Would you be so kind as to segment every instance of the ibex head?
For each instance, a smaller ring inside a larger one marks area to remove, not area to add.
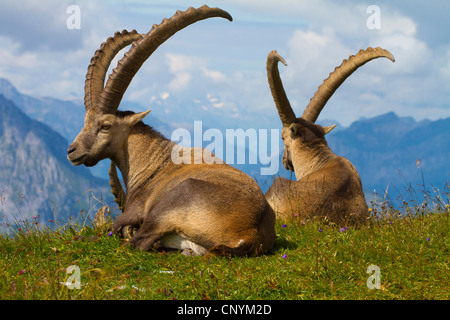
[[[319,115],[326,103],[341,84],[356,70],[370,60],[381,57],[385,57],[394,62],[394,57],[386,50],[379,48],[369,48],[365,50],[361,50],[354,56],[350,56],[348,60],[344,60],[342,64],[334,70],[318,89],[304,111],[301,117],[297,118],[290,104],[283,87],[280,77],[277,64],[280,60],[284,65],[287,65],[284,59],[275,51],[270,52],[267,59],[267,72],[270,89],[283,126],[282,132],[282,136],[285,146],[282,162],[286,169],[294,171],[291,150],[299,150],[310,149],[319,144],[326,144],[325,135],[331,131],[336,125],[327,127],[323,127],[315,123]]]
[[[333,129],[336,125],[325,127],[313,123],[302,118],[298,118],[287,127],[283,127],[282,132],[282,139],[285,145],[282,162],[286,169],[294,171],[294,166],[292,162],[291,150],[296,150],[303,149],[308,146],[311,147],[316,144],[326,144],[325,135]]]
[[[113,38],[108,38],[95,53],[88,68],[85,85],[85,106],[86,110],[84,126],[68,149],[68,158],[73,165],[80,165],[93,166],[99,161],[106,158],[112,158],[117,151],[123,150],[122,145],[126,142],[128,134],[132,128],[148,114],[150,110],[141,113],[125,112],[118,111],[119,104],[132,79],[142,65],[157,48],[175,33],[191,24],[201,20],[213,17],[222,17],[231,21],[232,17],[225,11],[217,8],[210,8],[205,5],[197,9],[191,8],[184,12],[178,11],[171,19],[164,19],[160,25],[156,25],[146,34],[139,34],[134,30],[130,32],[124,31],[116,33]],[[118,67],[113,70],[104,88],[105,75],[111,62],[118,52],[132,43],[131,48],[118,63]]]

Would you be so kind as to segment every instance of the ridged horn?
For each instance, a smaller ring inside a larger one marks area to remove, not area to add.
[[[218,8],[210,8],[205,5],[197,9],[191,7],[186,12],[177,11],[175,15],[169,19],[164,19],[160,25],[154,25],[152,29],[140,40],[133,43],[130,49],[119,62],[117,66],[110,75],[104,90],[101,94],[100,107],[103,112],[112,113],[116,112],[123,96],[132,79],[142,65],[158,47],[178,31],[198,21],[214,17],[221,17],[232,21],[231,15],[227,12]]]
[[[287,65],[284,59],[274,50],[268,54],[266,66],[267,72],[268,81],[272,96],[279,115],[281,121],[284,127],[288,126],[296,120],[296,117],[287,97],[279,74],[278,66],[278,62],[282,62],[286,67]]]
[[[393,55],[388,51],[379,47],[375,48],[370,47],[365,50],[362,49],[355,55],[350,56],[348,60],[344,60],[341,65],[334,70],[318,89],[303,112],[302,118],[314,122],[316,121],[321,111],[329,99],[337,89],[353,72],[366,63],[371,60],[381,57],[387,58],[393,62],[395,62]]]
[[[116,32],[113,37],[109,37],[106,41],[102,43],[99,49],[95,53],[91,60],[90,64],[87,71],[85,85],[85,106],[86,110],[90,109],[92,106],[96,106],[100,100],[100,95],[104,88],[104,83],[107,71],[111,62],[120,50],[121,50],[135,41],[139,40],[142,36],[134,30],[130,32],[124,30],[121,32]]]

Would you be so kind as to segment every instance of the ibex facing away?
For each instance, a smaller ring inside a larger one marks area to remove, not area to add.
[[[285,168],[295,172],[296,181],[278,177],[265,195],[279,218],[288,218],[297,217],[302,219],[312,217],[321,217],[338,224],[359,222],[368,216],[368,208],[365,200],[359,175],[357,171],[349,160],[334,154],[327,144],[324,136],[336,126],[324,127],[314,123],[328,100],[337,89],[354,71],[367,62],[378,57],[385,57],[394,62],[394,57],[386,50],[379,48],[368,48],[349,58],[333,71],[319,88],[304,111],[302,117],[297,118],[291,107],[284,90],[280,77],[277,65],[279,60],[286,65],[284,60],[275,50],[269,53],[267,61],[268,82],[283,126],[282,136],[285,146],[282,162]]]
[[[150,111],[139,113],[118,111],[118,106],[126,89],[142,64],[163,42],[178,31],[197,21],[213,17],[221,17],[232,20],[228,13],[220,9],[204,6],[197,9],[191,8],[184,12],[179,11],[171,18],[152,28],[149,33],[140,35],[136,31],[117,33],[106,41],[95,54],[88,69],[85,87],[85,102],[86,112],[84,126],[68,150],[68,158],[73,165],[93,166],[102,159],[110,158],[121,171],[126,189],[126,205],[123,212],[112,225],[112,230],[118,233],[126,225],[139,229],[128,243],[143,250],[150,250],[157,242],[164,247],[186,250],[199,254],[210,252],[219,254],[250,255],[262,253],[272,247],[275,237],[275,215],[255,180],[242,172],[226,164],[212,163],[202,158],[199,165],[193,158],[196,153],[192,152],[192,164],[174,163],[171,154],[177,145],[166,138],[141,121]],[[131,48],[118,63],[104,88],[104,80],[110,62],[118,52],[131,43]]]

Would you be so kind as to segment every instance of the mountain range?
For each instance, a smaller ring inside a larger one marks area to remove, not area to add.
[[[327,142],[336,154],[345,156],[354,164],[360,174],[364,189],[368,193],[377,193],[382,194],[389,188],[391,198],[401,196],[411,196],[416,193],[423,195],[423,190],[432,193],[438,190],[447,192],[450,181],[450,118],[433,121],[428,120],[416,121],[410,117],[399,117],[393,112],[368,119],[363,118],[353,123],[349,127],[330,135]]]
[[[44,123],[30,118],[11,101],[0,94],[0,191],[1,195],[0,210],[0,229],[7,228],[7,224],[13,225],[17,222],[34,217],[34,221],[46,224],[52,221],[64,221],[70,216],[74,217],[83,210],[91,215],[98,209],[99,199],[108,202],[111,198],[108,186],[108,181],[94,176],[85,168],[75,168],[66,160],[67,140]]]
[[[83,125],[85,111],[82,102],[29,96],[21,93],[7,80],[0,78],[0,186],[1,195],[0,214],[17,211],[17,202],[26,200],[31,215],[38,211],[43,219],[72,213],[82,207],[89,211],[88,190],[94,190],[96,197],[103,197],[106,201],[110,201],[107,178],[108,160],[101,162],[94,168],[74,167],[66,160],[66,149]],[[428,120],[416,121],[410,117],[399,117],[393,112],[371,118],[361,118],[347,127],[339,126],[327,135],[328,144],[336,154],[348,158],[355,166],[360,174],[368,201],[377,193],[382,194],[388,189],[391,197],[403,194],[411,187],[420,190],[424,188],[443,190],[449,181],[450,167],[450,118],[433,121]],[[234,103],[237,109],[226,109],[218,97],[211,95],[196,99],[179,101],[166,95],[151,100],[156,109],[144,121],[169,138],[176,128],[185,128],[194,136],[194,126],[186,119],[201,119],[205,130],[216,127],[224,136],[227,128],[241,128],[245,130],[251,125],[281,132],[281,125],[275,111],[273,116],[252,115],[244,110],[241,116],[234,111],[241,109],[238,103]],[[260,167],[268,167],[259,161],[255,164],[248,163],[250,154],[258,151],[248,145],[234,146],[234,150],[244,149],[247,161],[243,164],[231,164],[255,178],[264,192],[269,188],[275,176],[296,178],[280,164],[284,145],[279,138],[279,150],[274,150],[273,161],[278,161],[279,169],[274,175],[260,175]],[[124,101],[127,108],[136,111],[146,110],[142,106]],[[332,120],[323,120],[318,123],[329,125]],[[6,202],[7,194],[13,201]],[[203,146],[209,144],[203,140]],[[165,117],[163,121],[157,117]]]
[[[435,121],[425,120],[417,122],[411,117],[399,117],[393,112],[379,116],[369,119],[362,119],[354,123],[344,130],[337,132],[328,138],[329,144],[336,153],[344,155],[357,165],[366,184],[376,187],[386,186],[386,182],[397,183],[421,180],[420,167],[426,179],[438,185],[442,185],[449,178],[450,170],[450,118]]]

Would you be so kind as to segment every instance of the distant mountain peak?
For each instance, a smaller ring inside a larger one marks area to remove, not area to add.
[[[0,76],[0,86],[5,87],[14,87],[10,81],[5,78],[1,78]]]
[[[390,120],[396,120],[400,118],[394,111],[390,111],[390,112],[385,113],[377,116],[368,118],[368,117],[363,116],[359,118],[356,122],[376,122]]]
[[[2,94],[7,98],[11,100],[14,100],[16,97],[16,99],[21,96],[20,94],[14,85],[8,80],[4,78],[0,78],[0,94]]]
[[[417,123],[420,121],[416,121],[413,117],[409,116],[401,116],[397,115],[394,111],[392,111],[373,117],[369,118],[365,117],[361,117],[360,119],[355,122],[381,123],[385,123],[400,122],[406,124],[412,124]]]

